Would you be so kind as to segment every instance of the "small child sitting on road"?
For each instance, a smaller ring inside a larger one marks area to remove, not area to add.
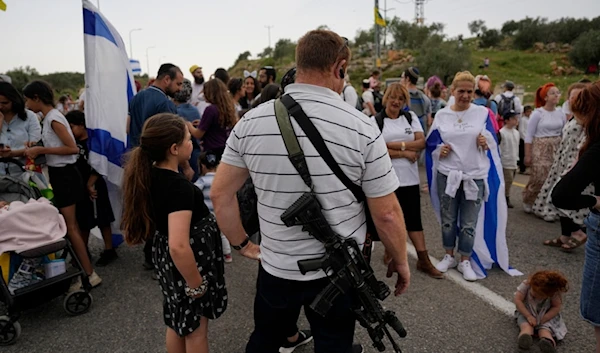
[[[536,333],[540,337],[539,346],[542,353],[555,353],[556,342],[562,340],[568,331],[560,313],[562,306],[562,293],[568,292],[568,281],[562,274],[556,271],[537,271],[519,285],[515,294],[514,301],[517,310],[515,314],[520,331],[518,338],[518,347],[526,351],[533,346],[533,337]]]

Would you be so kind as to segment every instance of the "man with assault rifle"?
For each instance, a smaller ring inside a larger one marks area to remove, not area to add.
[[[255,353],[293,352],[295,339],[299,339],[296,323],[302,306],[311,327],[316,353],[355,353],[364,351],[361,345],[352,344],[356,319],[368,330],[376,348],[380,350],[384,336],[389,334],[388,326],[402,336],[404,332],[394,313],[382,310],[380,302],[390,292],[386,285],[376,280],[370,267],[364,260],[361,249],[367,241],[367,205],[379,237],[393,259],[388,268],[388,277],[397,271],[398,277],[394,292],[398,296],[407,290],[410,280],[406,249],[406,231],[402,212],[394,192],[399,185],[385,144],[376,125],[366,116],[349,106],[340,98],[350,54],[347,41],[331,31],[315,30],[308,33],[299,40],[296,51],[297,72],[295,82],[286,87],[282,101],[270,101],[248,112],[232,130],[220,167],[215,177],[211,194],[219,227],[233,246],[243,254],[252,248],[241,224],[236,193],[250,174],[257,196],[261,236],[261,257],[254,308],[255,328],[246,347],[246,352]],[[280,113],[289,113],[288,124],[280,125],[275,112],[278,105]],[[298,149],[289,149],[285,140],[294,135]],[[331,154],[327,161],[319,151],[324,145]],[[352,182],[342,181],[340,173]]]

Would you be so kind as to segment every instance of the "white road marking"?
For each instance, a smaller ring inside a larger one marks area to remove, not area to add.
[[[462,274],[455,269],[450,269],[445,275],[446,279],[452,281],[470,292],[489,304],[495,309],[505,314],[511,318],[514,314],[516,308],[513,302],[507,300],[503,297],[480,284],[476,282],[469,282],[463,279]],[[407,248],[408,254],[414,258],[417,258],[417,254],[413,245],[407,242]],[[430,256],[430,260],[434,266],[438,264],[438,260]]]

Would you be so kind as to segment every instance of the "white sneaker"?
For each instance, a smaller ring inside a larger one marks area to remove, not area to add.
[[[527,204],[523,203],[523,208],[525,213],[530,214],[532,213],[532,205]]]
[[[463,274],[463,278],[468,281],[472,282],[477,280],[477,276],[472,268],[469,260],[465,260],[458,264],[457,270],[461,273]]]
[[[227,263],[232,263],[233,259],[231,254],[224,254],[224,262]]]
[[[446,254],[442,260],[436,265],[436,269],[443,273],[447,273],[448,269],[453,268],[457,266],[457,263],[454,257],[448,254]]]

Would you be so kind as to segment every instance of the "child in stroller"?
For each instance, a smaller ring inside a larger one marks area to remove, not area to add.
[[[18,321],[21,311],[34,307],[64,294],[74,278],[82,278],[83,289],[68,294],[63,303],[65,310],[72,315],[82,314],[88,310],[92,303],[92,298],[89,292],[90,287],[88,279],[70,244],[64,237],[66,230],[64,220],[57,210],[44,199],[40,199],[41,194],[30,179],[25,181],[30,174],[26,172],[19,178],[8,176],[0,176],[0,219],[4,218],[3,226],[0,230],[0,250],[1,256],[10,258],[8,267],[5,261],[0,261],[0,285],[0,301],[6,306],[6,314],[0,314],[0,346],[14,343],[20,335],[21,329]],[[77,266],[68,269],[63,273],[53,277],[44,279],[35,278],[33,265],[39,265],[42,258],[62,251],[62,259],[69,254]],[[52,231],[52,237],[46,237],[44,233],[45,229],[27,234],[27,242],[23,242],[23,236],[19,242],[14,242],[15,235],[8,224],[23,223],[35,223],[41,211],[56,216],[58,225],[47,225]],[[4,275],[13,271],[13,279],[18,276],[20,284],[6,279]],[[23,166],[18,160],[1,160],[1,162],[8,162]],[[33,247],[22,245],[23,243],[40,245]],[[62,233],[56,233],[61,229]]]

